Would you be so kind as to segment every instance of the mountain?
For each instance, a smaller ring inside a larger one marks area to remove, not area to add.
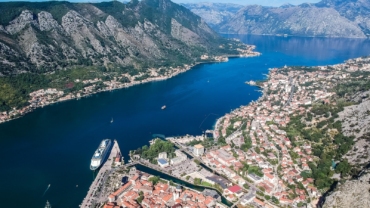
[[[0,76],[28,72],[44,73],[67,68],[73,66],[100,66],[109,69],[119,68],[123,71],[168,65],[194,62],[202,53],[220,53],[219,46],[226,41],[212,31],[202,19],[183,7],[168,0],[134,0],[126,4],[117,1],[98,3],[74,3],[54,1],[48,2],[14,2],[0,3],[0,61]]]
[[[221,33],[272,35],[281,35],[285,34],[299,36],[328,37],[365,38],[370,36],[370,2],[367,0],[324,0],[315,4],[309,4],[307,3],[296,6],[288,4],[280,7],[268,7],[256,5],[249,5],[242,8],[232,15],[226,16],[223,21],[216,24],[212,21],[206,18],[205,19],[214,29]],[[206,17],[216,12],[208,13],[204,4],[199,4],[203,6],[203,11],[196,13],[202,17]],[[221,7],[218,12],[222,14],[225,10]],[[195,6],[187,7],[194,12]],[[208,8],[213,10],[218,7],[210,6]]]
[[[19,109],[29,105],[30,93],[40,89],[52,88],[67,93],[76,93],[69,97],[78,96],[79,92],[96,91],[106,89],[109,81],[120,82],[116,85],[138,82],[150,78],[162,78],[169,77],[197,62],[202,61],[201,56],[218,57],[222,55],[234,55],[239,54],[241,43],[225,39],[213,31],[201,18],[182,6],[174,3],[169,0],[133,0],[128,3],[124,3],[116,1],[97,3],[72,3],[60,1],[36,2],[0,2],[0,112],[15,108]]]
[[[193,4],[189,3],[187,4],[181,4],[190,10],[194,13],[200,16],[213,28],[217,28],[217,25],[221,24],[223,22],[228,20],[244,6],[235,4],[227,3],[197,3]]]

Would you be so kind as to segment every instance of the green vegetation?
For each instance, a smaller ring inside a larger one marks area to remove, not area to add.
[[[212,147],[215,144],[213,139],[211,138],[206,138],[202,141],[194,140],[190,142],[189,142],[185,145],[189,146],[193,146],[199,144],[200,144],[206,148]]]
[[[87,86],[90,84],[75,83],[76,78],[77,79],[83,80],[96,78],[109,79],[110,81],[110,77],[107,78],[104,74],[106,70],[105,68],[97,67],[75,67],[68,70],[57,71],[57,72],[50,74],[42,74],[28,73],[22,74],[3,77],[0,77],[0,111],[8,111],[14,107],[18,108],[23,107],[29,104],[28,101],[30,97],[29,93],[40,89],[53,88],[67,92],[65,93],[74,92],[83,89],[83,87]],[[96,84],[98,89],[103,87],[101,82]]]
[[[351,73],[352,78],[349,82],[341,83],[336,86],[334,90],[338,96],[343,97],[346,95],[352,95],[359,92],[363,92],[369,90],[370,90],[370,82],[367,80],[362,77],[364,77],[366,78],[370,76],[370,73],[369,72],[359,71],[357,72]]]
[[[144,197],[144,194],[141,190],[139,193],[139,199],[138,197],[137,201],[140,205],[142,201],[143,201]]]
[[[29,94],[33,91],[44,88],[44,86],[47,86],[50,81],[46,77],[32,74],[19,74],[21,75],[5,77],[0,77],[0,111],[9,111],[13,107],[19,108],[28,105]]]
[[[274,196],[272,196],[272,201],[274,204],[278,204],[281,202]]]
[[[334,118],[338,116],[338,112],[342,111],[345,103],[338,102],[336,106],[332,105],[316,104],[312,107],[311,113],[303,116],[298,116],[292,117],[290,122],[286,128],[287,135],[293,143],[293,146],[300,146],[306,140],[311,141],[313,154],[319,158],[316,162],[307,163],[313,172],[304,171],[301,175],[305,178],[312,177],[316,186],[320,189],[327,189],[333,182],[332,177],[334,173],[332,166],[332,162],[335,160],[342,160],[335,171],[335,172],[340,173],[344,176],[348,174],[351,168],[348,163],[342,159],[342,156],[347,153],[353,144],[353,137],[346,137],[341,132],[341,124],[338,120],[336,123]],[[299,158],[297,154],[293,152],[289,152],[293,159]],[[322,121],[308,125],[306,122],[311,122],[313,119]]]
[[[155,185],[160,181],[160,177],[158,176],[153,176],[151,177],[147,180],[153,183],[153,185]]]
[[[157,139],[154,144],[149,147],[146,145],[141,148],[137,148],[139,149],[135,150],[135,154],[139,154],[143,159],[148,159],[151,163],[156,164],[156,158],[157,158],[159,153],[164,152],[166,152],[169,158],[173,158],[175,149],[173,144],[172,143],[168,141],[164,141],[159,139]]]
[[[194,178],[194,184],[196,185],[200,185],[202,182],[203,181],[199,178]]]
[[[249,166],[248,169],[248,173],[252,173],[258,176],[263,177],[263,173],[261,169],[259,167],[255,166]]]

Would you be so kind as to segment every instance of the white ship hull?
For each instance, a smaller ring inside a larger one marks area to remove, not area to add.
[[[97,150],[95,151],[93,156],[91,160],[90,168],[91,170],[95,170],[99,168],[104,162],[109,152],[111,145],[111,140],[109,139],[104,139],[100,144]]]

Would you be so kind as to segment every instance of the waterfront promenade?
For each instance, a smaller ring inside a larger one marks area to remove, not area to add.
[[[95,204],[100,201],[99,196],[101,194],[97,194],[101,191],[101,188],[104,182],[106,177],[109,175],[112,170],[112,162],[114,161],[114,157],[118,154],[117,153],[121,152],[118,144],[116,140],[114,140],[114,143],[109,156],[108,158],[100,169],[95,179],[91,185],[88,191],[87,195],[83,200],[82,205],[81,203],[80,207],[94,207]]]

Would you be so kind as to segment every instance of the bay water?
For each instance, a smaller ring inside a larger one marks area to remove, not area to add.
[[[238,38],[245,43],[257,45],[256,51],[261,52],[262,56],[250,58],[232,58],[229,62],[223,63],[201,64],[186,72],[168,80],[143,84],[126,89],[100,93],[89,97],[55,104],[38,109],[23,117],[0,125],[0,207],[43,207],[48,199],[54,208],[78,207],[84,198],[93,179],[93,174],[89,168],[91,156],[103,138],[117,139],[124,157],[127,159],[129,151],[148,144],[153,134],[163,134],[167,136],[174,136],[187,134],[200,135],[204,131],[212,128],[217,118],[242,105],[246,105],[253,100],[257,100],[261,95],[257,88],[245,84],[246,81],[265,79],[269,68],[287,66],[304,65],[308,66],[338,64],[348,59],[370,54],[370,40],[364,39],[315,38],[241,35],[224,35],[230,38]],[[160,110],[163,105],[168,107],[164,110]],[[44,193],[50,183],[50,188]],[[113,117],[114,122],[110,123]]]

